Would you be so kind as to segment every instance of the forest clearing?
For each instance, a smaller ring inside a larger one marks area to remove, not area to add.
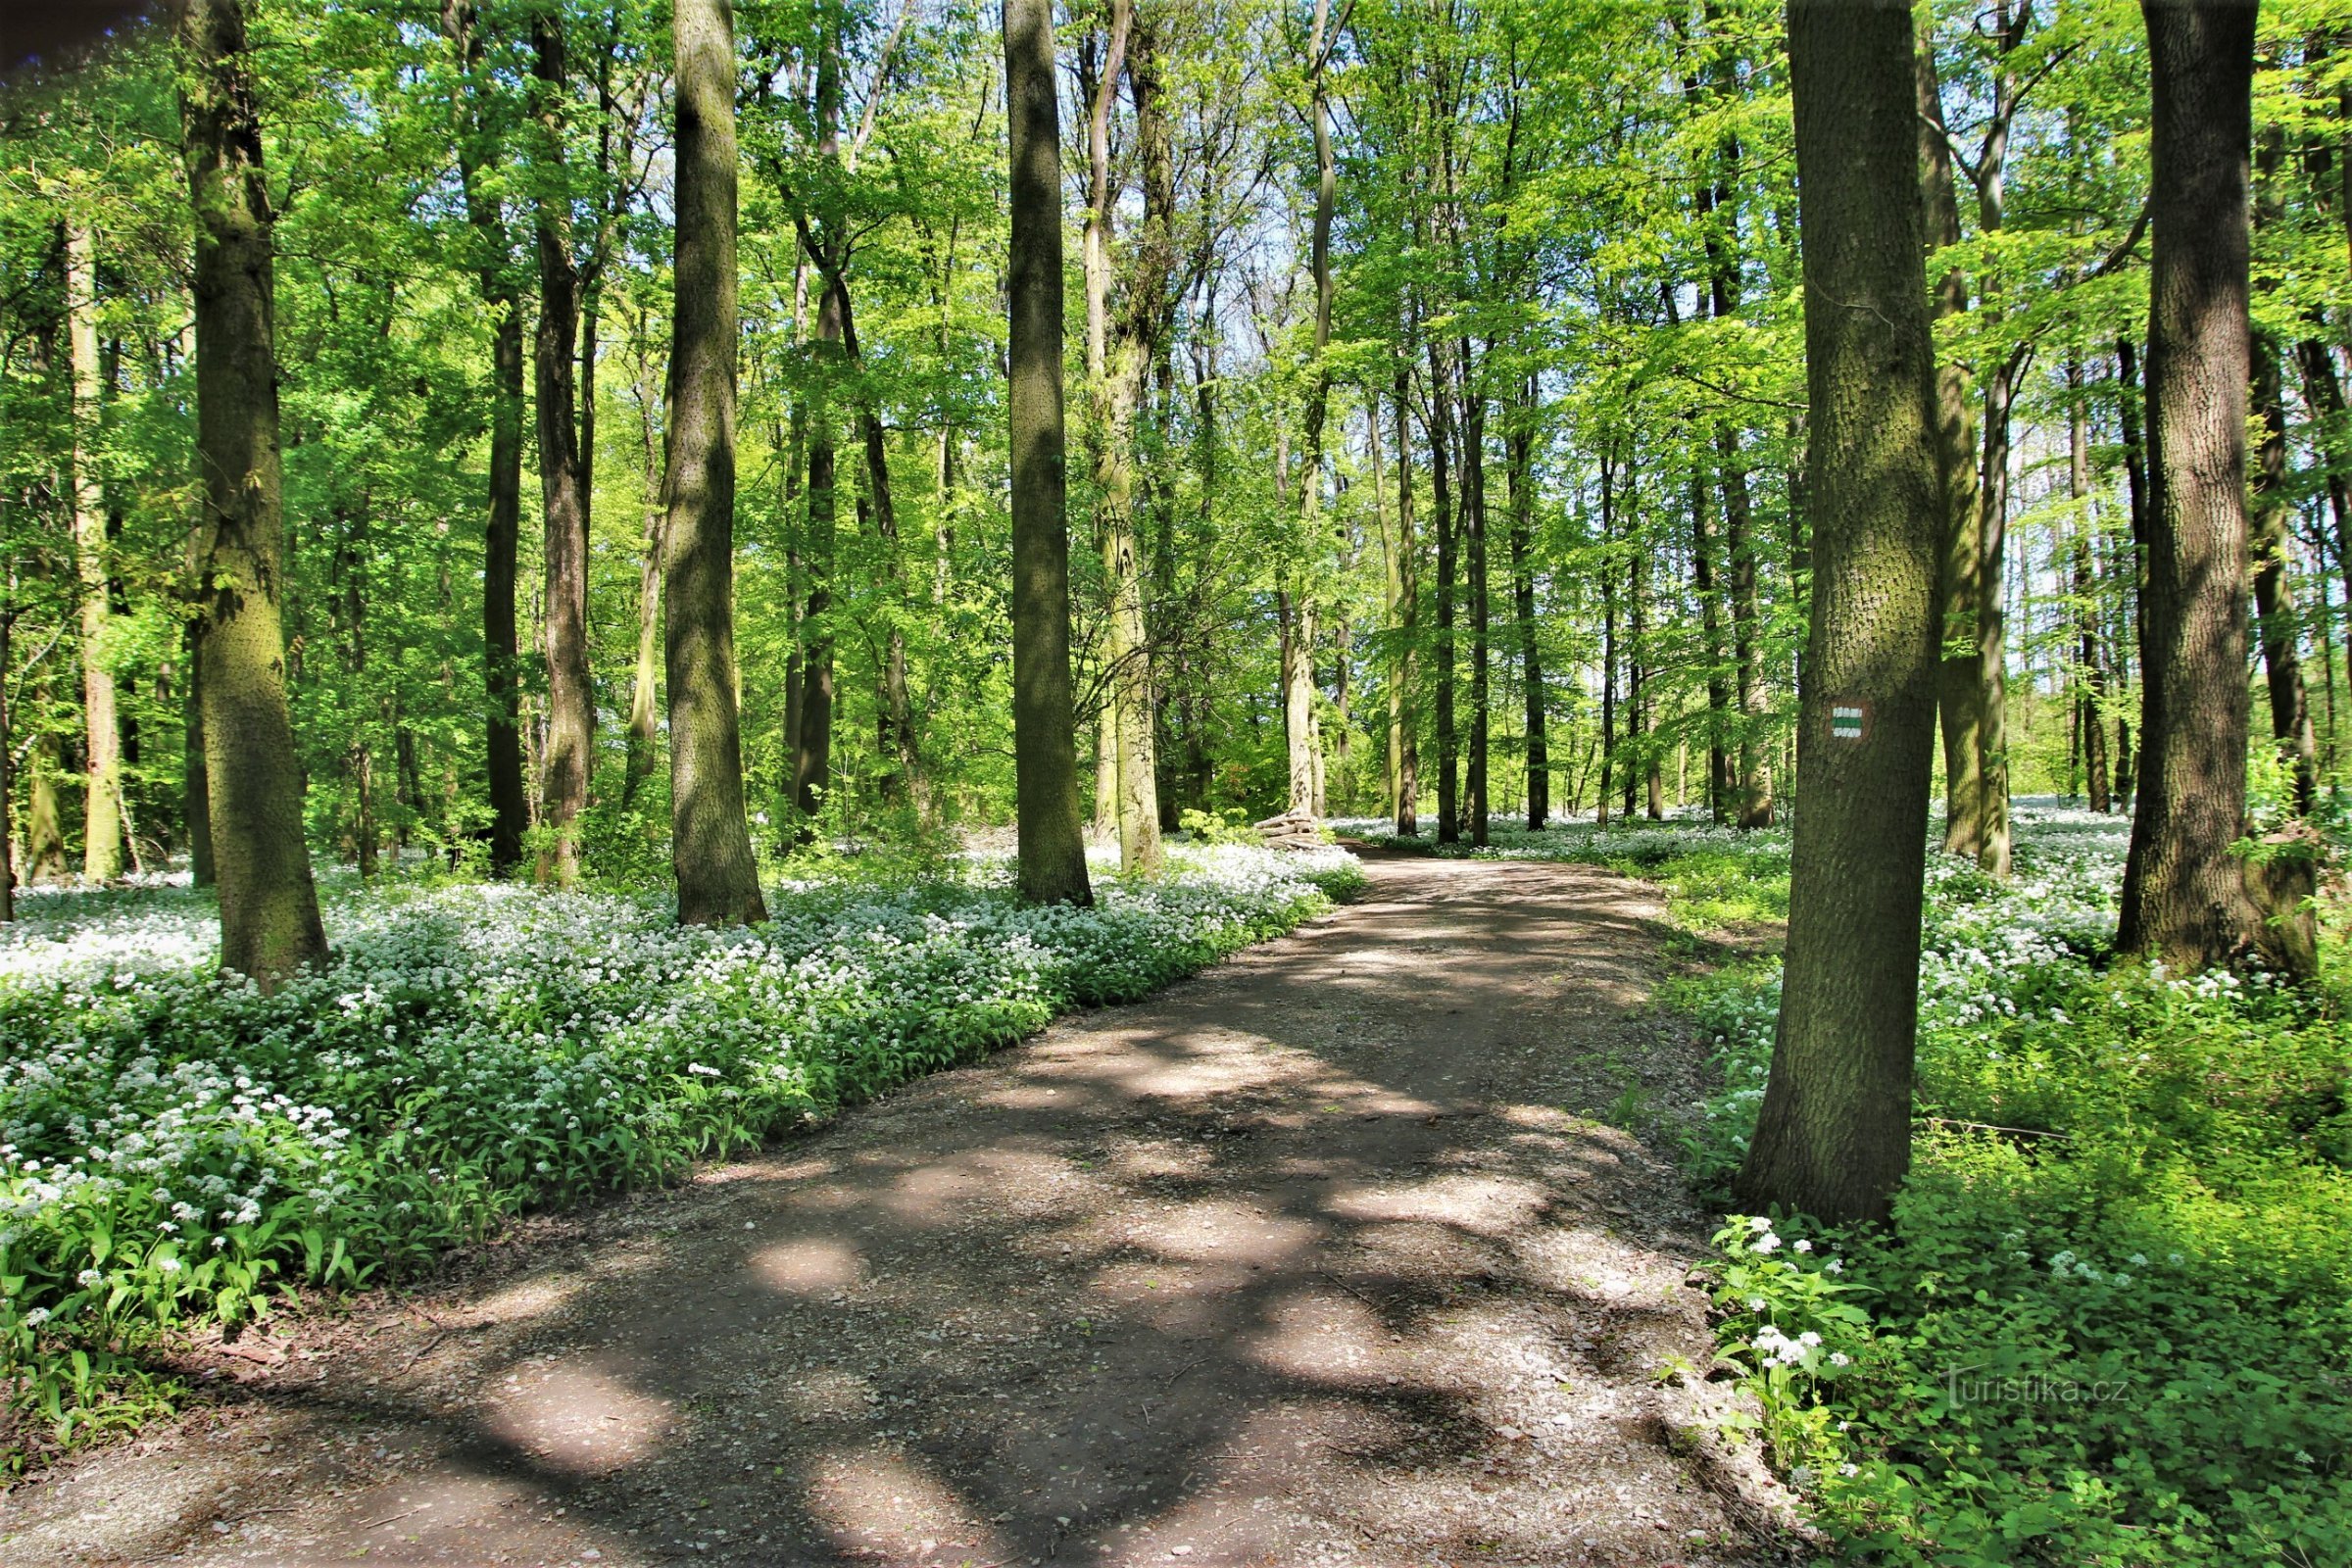
[[[2308,0],[95,0],[0,16],[0,1486],[4,1562],[1639,1565],[2352,1565],[2352,9]]]

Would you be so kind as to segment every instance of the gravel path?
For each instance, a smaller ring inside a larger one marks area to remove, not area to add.
[[[92,1453],[0,1498],[0,1559],[14,1565],[184,1560],[202,1563],[1560,1564],[1728,1565],[1785,1560],[1785,1496],[1717,1427],[1724,1386],[1694,1381],[1712,1359],[1701,1296],[1685,1278],[1703,1253],[1704,1222],[1662,1156],[1593,1118],[1612,1105],[1688,1106],[1699,1056],[1685,1028],[1644,1006],[1656,963],[1652,891],[1592,869],[1526,864],[1372,858],[1363,900],[1141,1004],[1075,1016],[979,1066],[937,1076],[758,1159],[706,1171],[692,1184],[536,1223],[424,1290],[224,1348],[212,1362],[221,1395],[128,1446]]]

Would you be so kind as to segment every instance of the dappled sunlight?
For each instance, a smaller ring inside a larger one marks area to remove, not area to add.
[[[764,1286],[788,1295],[802,1297],[829,1295],[852,1288],[862,1281],[865,1272],[862,1257],[856,1249],[840,1241],[821,1238],[802,1238],[763,1249],[750,1261],[754,1274]]]
[[[618,1372],[574,1363],[543,1367],[526,1364],[490,1392],[483,1429],[553,1470],[583,1474],[604,1471],[644,1458],[675,1426],[675,1411],[670,1401],[638,1393]]]
[[[952,1489],[907,1456],[875,1446],[821,1456],[804,1478],[810,1511],[839,1544],[858,1554],[882,1557],[894,1562],[973,1561],[975,1553],[993,1561],[1009,1550]]]

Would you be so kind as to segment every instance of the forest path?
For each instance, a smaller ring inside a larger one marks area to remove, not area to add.
[[[1693,1103],[1700,1053],[1684,1025],[1644,1007],[1657,963],[1654,891],[1585,867],[1372,858],[1362,900],[1139,1004],[1078,1014],[981,1064],[933,1077],[758,1158],[548,1222],[423,1292],[241,1347],[237,1394],[121,1448],[93,1453],[0,1500],[0,1558],[13,1564],[148,1561],[316,1563],[1458,1564],[1731,1565],[1779,1560],[1776,1488],[1709,1429],[1717,1389],[1658,1382],[1661,1362],[1711,1360],[1702,1295],[1684,1280],[1703,1252],[1704,1222],[1665,1158],[1592,1117],[1615,1102]]]

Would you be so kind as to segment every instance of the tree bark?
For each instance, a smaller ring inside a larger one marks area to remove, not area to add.
[[[576,409],[579,273],[573,257],[562,113],[567,71],[561,14],[550,7],[532,11],[533,72],[542,179],[556,188],[541,191],[534,210],[540,303],[533,357],[537,442],[543,497],[544,592],[542,613],[548,674],[546,742],[542,760],[542,826],[550,836],[537,864],[540,879],[569,885],[579,873],[578,816],[587,807],[594,760],[594,696],[588,650],[587,592],[588,550],[585,477],[580,465]]]
[[[2147,379],[2149,458],[2138,798],[2123,887],[2119,946],[2181,972],[2231,960],[2257,945],[2261,922],[2230,846],[2243,833],[2247,738],[2245,435],[2249,337],[2247,199],[2254,4],[2144,4],[2152,66],[2151,280]]]
[[[180,23],[185,65],[181,79],[182,143],[195,220],[193,287],[197,348],[197,450],[202,491],[196,559],[201,636],[198,645],[211,822],[221,926],[221,964],[269,991],[328,956],[304,833],[303,784],[284,689],[285,647],[280,627],[282,493],[272,311],[273,240],[242,0],[189,0]]]
[[[1390,582],[1393,619],[1399,647],[1392,669],[1391,710],[1392,740],[1396,756],[1396,782],[1393,809],[1399,836],[1418,836],[1419,763],[1413,694],[1417,683],[1419,547],[1414,528],[1414,503],[1408,413],[1410,371],[1401,366],[1397,370],[1393,400],[1398,474],[1395,566]],[[1377,466],[1379,456],[1376,445],[1373,458]]]
[[[458,171],[477,254],[478,292],[493,316],[489,466],[484,564],[485,771],[491,809],[489,848],[491,872],[504,877],[520,864],[529,815],[518,715],[518,656],[515,612],[523,405],[522,317],[501,206],[481,189],[479,168],[497,153],[474,100],[485,66],[472,0],[443,0],[442,26],[469,82],[453,105]]]
[[[1450,491],[1450,450],[1453,443],[1452,379],[1441,342],[1433,334],[1429,346],[1430,372],[1428,436],[1431,459],[1436,540],[1436,561],[1434,666],[1435,690],[1434,714],[1439,762],[1437,789],[1437,841],[1441,844],[1459,843],[1458,788],[1460,749],[1455,705],[1455,596],[1457,584],[1457,523]]]
[[[1320,814],[1321,740],[1313,657],[1319,638],[1318,564],[1323,558],[1323,437],[1333,377],[1327,358],[1334,291],[1330,253],[1336,183],[1324,60],[1329,0],[1316,0],[1308,42],[1307,77],[1317,184],[1310,236],[1310,274],[1315,288],[1311,378],[1303,412],[1297,535],[1285,564],[1293,620],[1289,655],[1282,667],[1288,742],[1289,811]]]
[[[2109,762],[2105,729],[2106,664],[2102,650],[2092,548],[2093,514],[2090,510],[2087,412],[2082,400],[2083,368],[2079,360],[2069,362],[2069,495],[2079,509],[2074,525],[2071,555],[2072,585],[2078,635],[2078,679],[2081,683],[2080,710],[2088,808],[2102,813],[2111,809]]]
[[[1490,571],[1485,486],[1486,401],[1468,338],[1461,341],[1462,408],[1460,464],[1462,496],[1463,535],[1467,556],[1467,593],[1471,640],[1469,686],[1471,720],[1465,784],[1467,799],[1465,805],[1473,847],[1486,847],[1490,840],[1489,767],[1490,730]]]
[[[1153,202],[1132,255],[1126,310],[1114,327],[1108,315],[1113,188],[1109,176],[1109,120],[1135,21],[1128,0],[1113,0],[1104,65],[1096,86],[1089,125],[1090,200],[1085,231],[1089,380],[1095,411],[1096,519],[1107,599],[1103,654],[1106,694],[1099,732],[1098,819],[1114,830],[1124,872],[1152,875],[1162,867],[1154,747],[1152,661],[1144,608],[1144,576],[1137,543],[1135,431],[1152,347],[1152,321],[1165,284],[1168,215]],[[1138,140],[1156,139],[1159,147],[1141,149],[1147,157],[1165,157],[1165,127],[1148,85],[1137,92]]]
[[[1938,701],[1946,801],[1943,852],[1975,858],[1984,843],[1979,764],[1980,689],[1976,616],[1979,600],[1977,448],[1973,371],[1963,361],[1945,361],[1936,368],[1936,458],[1943,504],[1939,581],[1945,642],[1939,662]],[[1914,71],[1927,250],[1931,253],[1959,244],[1962,237],[1954,182],[1954,161],[1945,128],[1934,44],[1932,11],[1922,7]],[[1947,268],[1936,279],[1932,314],[1936,320],[1968,311],[1967,279],[1957,268]]]
[[[1600,774],[1595,812],[1596,826],[1605,828],[1609,822],[1616,727],[1619,598],[1613,561],[1615,462],[1613,449],[1605,446],[1600,456],[1600,573],[1603,599],[1602,682],[1598,750]],[[1630,818],[1632,794],[1629,771],[1626,815]]]
[[[1070,621],[1062,362],[1063,303],[1058,110],[1051,0],[1006,0],[1003,8],[1009,152],[1008,392],[1012,533],[1013,701],[1018,836],[1017,881],[1023,898],[1040,903],[1092,904],[1076,784],[1074,718],[1069,659]]]
[[[1517,633],[1520,645],[1527,775],[1526,817],[1530,830],[1543,830],[1550,812],[1550,783],[1545,693],[1538,629],[1536,578],[1532,563],[1535,484],[1533,466],[1535,388],[1531,377],[1512,411],[1508,476],[1511,522],[1509,541]]]
[[[1884,1219],[1908,1166],[1926,829],[1936,720],[1937,569],[1943,514],[1936,455],[1935,368],[1925,293],[1911,23],[1907,6],[1792,0],[1788,18],[1805,299],[1814,591],[1798,733],[1798,798],[1783,1001],[1766,1097],[1738,1188],[1749,1203],[1778,1203],[1835,1222]]]
[[[72,480],[74,559],[79,591],[78,649],[82,676],[85,745],[84,879],[94,885],[111,881],[122,871],[122,734],[109,645],[110,619],[108,529],[98,466],[101,376],[96,322],[95,238],[88,219],[76,213],[67,220],[67,313],[72,393]]]
[[[674,320],[670,372],[668,468],[664,484],[664,660],[670,731],[672,853],[681,923],[756,924],[766,919],[744,807],[732,603],[737,352],[737,157],[734,99],[737,72],[730,0],[676,0],[672,19],[676,68]]]

